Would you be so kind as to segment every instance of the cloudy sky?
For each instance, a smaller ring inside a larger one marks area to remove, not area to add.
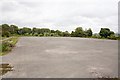
[[[0,24],[6,23],[10,24],[14,24],[19,26],[22,27],[37,27],[41,28],[43,27],[52,29],[56,30],[57,29],[64,31],[71,31],[75,29],[77,27],[83,27],[83,29],[88,28],[92,28],[92,29],[94,33],[99,32],[100,28],[103,27],[107,27],[116,32],[118,31],[118,1],[120,0],[1,0],[0,3],[0,7],[1,11],[0,12],[0,16],[3,18],[0,18]]]

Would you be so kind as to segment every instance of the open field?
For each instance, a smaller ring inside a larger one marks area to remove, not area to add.
[[[16,47],[8,54],[2,57],[2,62],[4,63],[8,63],[12,65],[14,70],[3,75],[3,77],[12,78],[88,78],[104,76],[117,77],[118,73],[118,41],[110,40],[105,40],[81,38],[75,38],[69,37],[65,38],[61,37],[21,37],[16,45]]]

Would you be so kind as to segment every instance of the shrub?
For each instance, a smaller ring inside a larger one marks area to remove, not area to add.
[[[38,33],[34,33],[34,36],[38,36]]]
[[[11,33],[10,35],[10,32],[6,32],[8,31],[4,32],[4,34],[2,34],[2,37],[10,37]]]
[[[11,44],[8,42],[3,42],[2,45],[2,52],[9,51],[10,51],[12,47],[13,47],[15,46]]]
[[[116,35],[111,35],[107,38],[109,39],[116,40],[118,38],[114,36]]]

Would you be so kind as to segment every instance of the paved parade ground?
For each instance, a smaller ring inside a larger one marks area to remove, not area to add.
[[[107,40],[95,39],[85,38],[61,37],[21,37],[16,45],[12,51],[6,55],[2,57],[2,61],[3,63],[7,63],[13,66],[13,71],[8,72],[2,77],[9,78],[88,78],[104,76],[117,77],[118,73],[118,41],[116,40]]]

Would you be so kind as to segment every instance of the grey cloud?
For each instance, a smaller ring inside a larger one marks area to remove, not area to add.
[[[101,26],[102,27],[108,27],[114,30],[115,31],[117,31],[117,16],[118,18],[117,11],[117,1],[119,0],[90,0],[92,1],[84,0],[14,0],[8,1],[6,0],[2,6],[2,13],[4,13],[2,16],[2,22],[11,24],[13,23],[17,25],[24,26],[28,26],[32,27],[36,26],[41,27],[46,27],[54,29],[68,30],[70,31],[74,29],[74,28],[78,26],[82,26],[84,28],[90,27],[93,28],[94,32],[98,32]]]
[[[7,1],[9,2],[3,2],[1,8],[3,13],[4,12],[8,12],[16,10],[16,6],[17,8],[16,4],[13,3],[13,2]]]

